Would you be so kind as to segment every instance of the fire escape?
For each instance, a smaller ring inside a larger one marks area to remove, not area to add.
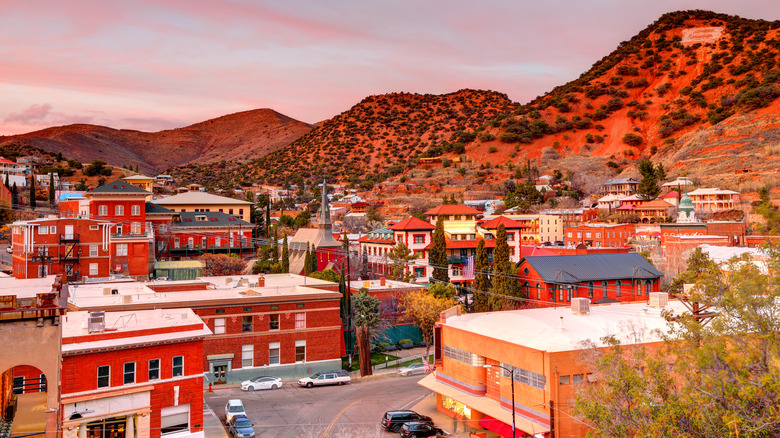
[[[60,254],[59,262],[63,273],[68,281],[80,279],[80,259],[81,251],[79,243],[79,234],[66,234],[59,236]]]

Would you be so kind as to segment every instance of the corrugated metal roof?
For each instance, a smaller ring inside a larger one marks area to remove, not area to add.
[[[578,283],[582,281],[589,281],[632,278],[639,279],[655,279],[664,275],[639,254],[635,253],[617,253],[610,254],[565,255],[557,256],[529,256],[524,258],[547,283]]]
[[[94,189],[89,192],[89,194],[102,193],[109,193],[113,194],[117,193],[132,194],[151,194],[151,192],[144,190],[139,187],[124,181],[120,180],[115,180]]]
[[[184,260],[182,261],[159,261],[154,263],[154,269],[200,269],[204,267],[204,265],[202,262],[194,260]]]

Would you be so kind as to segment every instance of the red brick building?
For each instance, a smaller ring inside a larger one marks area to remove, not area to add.
[[[184,308],[118,312],[69,312],[63,323],[61,401],[63,438],[102,437],[131,438],[137,436],[154,438],[173,433],[183,437],[203,437],[203,376],[202,372],[203,340],[212,333],[192,310]]]
[[[312,370],[321,371],[340,368],[344,349],[340,313],[340,296],[336,283],[289,274],[273,274],[268,276],[206,277],[190,281],[165,281],[146,283],[101,283],[81,285],[70,293],[72,306],[80,310],[122,311],[189,307],[197,313],[215,334],[203,342],[203,355],[199,359],[201,372],[206,372],[211,383],[235,383],[267,373],[282,377],[299,377],[311,374]]]
[[[250,254],[254,253],[254,245],[252,241],[252,233],[253,225],[234,216],[221,212],[186,212],[174,213],[173,220],[167,227],[167,234],[156,239],[165,250],[159,255],[166,258],[182,259],[193,258],[205,253],[219,253]],[[161,211],[160,215],[165,216]]]
[[[73,218],[28,220],[11,223],[12,236],[11,241],[13,252],[12,260],[13,276],[17,278],[42,278],[48,275],[64,274],[68,280],[77,280],[83,277],[108,277],[112,264],[109,232],[113,225],[110,221]]]
[[[534,256],[526,257],[520,262],[519,269],[521,292],[527,297],[535,300],[568,306],[573,298],[587,298],[596,303],[635,301],[647,300],[650,292],[660,292],[660,279],[664,275],[640,255],[636,253],[597,254],[556,256]]]
[[[617,248],[627,246],[634,232],[634,224],[588,224],[576,226],[564,226],[564,241],[566,246],[572,246],[583,245],[596,248]]]

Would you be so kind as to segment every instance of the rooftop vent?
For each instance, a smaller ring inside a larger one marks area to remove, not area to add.
[[[99,332],[105,332],[105,311],[96,311],[94,312],[90,312],[88,318],[88,333]]]
[[[590,305],[589,299],[585,298],[572,298],[571,305],[571,309],[573,313],[581,315],[585,315],[589,313],[589,303]]]
[[[660,292],[651,292],[649,295],[648,305],[653,308],[663,308],[668,305],[668,293]]]

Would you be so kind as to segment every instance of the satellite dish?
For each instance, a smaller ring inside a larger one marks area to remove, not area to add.
[[[83,417],[83,414],[88,414],[96,412],[92,409],[88,409],[82,410],[81,411],[77,410],[77,404],[74,404],[74,413],[70,415],[69,419],[72,420],[79,419]]]

